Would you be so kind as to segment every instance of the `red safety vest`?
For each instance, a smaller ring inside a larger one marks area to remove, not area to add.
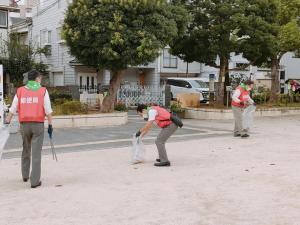
[[[18,101],[18,105],[19,121],[22,122],[44,122],[45,118],[44,99],[45,94],[46,92],[46,88],[42,87],[38,90],[36,91],[32,91],[24,86],[19,88],[18,87],[17,93]]]
[[[238,85],[237,90],[240,90],[240,94],[241,93],[239,97],[239,100],[244,103],[244,102],[248,101],[249,97],[249,93],[250,95],[249,91],[246,90],[240,86],[239,87]],[[231,105],[237,107],[243,108],[244,106],[243,104],[235,102],[236,101],[232,100]]]
[[[155,121],[159,127],[163,128],[168,126],[173,122],[170,119],[171,115],[170,112],[169,112],[165,109],[158,106],[152,106],[154,107],[150,107],[158,112],[158,113],[156,117],[155,116]]]

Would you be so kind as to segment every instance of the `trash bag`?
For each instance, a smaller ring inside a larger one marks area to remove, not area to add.
[[[15,116],[12,120],[10,124],[9,125],[9,130],[10,134],[15,134],[19,132],[20,128],[20,124],[17,118],[17,116]]]
[[[135,133],[133,136],[132,145],[133,143],[132,152],[132,161],[131,159],[132,164],[142,163],[144,162],[145,152],[145,148],[143,143],[141,137],[136,137]]]
[[[255,105],[252,105],[248,106],[248,107],[244,109],[243,114],[243,129],[246,130],[250,130],[252,128],[254,115],[256,108],[256,106]]]

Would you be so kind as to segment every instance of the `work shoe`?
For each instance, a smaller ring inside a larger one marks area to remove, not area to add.
[[[246,134],[244,134],[240,136],[242,137],[240,138],[247,138],[251,135]]]
[[[159,162],[154,164],[154,166],[160,167],[169,166],[172,164],[168,161],[166,162]]]
[[[242,135],[240,134],[234,134],[234,137],[240,137]]]
[[[27,182],[28,180],[28,178],[23,178],[23,182]]]
[[[42,182],[40,180],[39,183],[36,185],[31,185],[31,188],[36,188],[42,185]]]

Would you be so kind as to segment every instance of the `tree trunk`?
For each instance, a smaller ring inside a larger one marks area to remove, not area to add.
[[[227,63],[226,66],[225,78],[224,87],[224,105],[231,105],[229,104],[231,103],[226,101],[230,101],[230,92],[229,93],[226,89],[227,86],[230,86],[229,68],[229,63]],[[227,96],[228,94],[229,96]]]
[[[219,74],[218,87],[216,99],[216,104],[220,106],[224,106],[224,89],[225,91],[224,84],[225,80],[226,68],[228,65],[228,59],[225,57],[221,57],[220,60],[220,69]]]
[[[124,71],[118,71],[113,73],[113,76],[110,81],[110,85],[108,94],[104,99],[101,107],[100,110],[103,113],[109,113],[114,111],[114,107],[116,98],[117,96],[117,92],[120,86],[122,76]]]
[[[272,63],[271,68],[271,76],[272,80],[271,87],[271,92],[270,103],[276,103],[278,101],[279,85],[279,61],[277,57],[274,57],[271,62]]]

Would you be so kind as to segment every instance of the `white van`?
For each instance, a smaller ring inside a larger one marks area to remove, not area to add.
[[[171,93],[172,99],[176,98],[177,94],[182,93],[199,93],[200,95],[200,102],[205,103],[209,101],[209,87],[207,83],[203,81],[199,78],[180,78],[177,77],[173,78],[168,78],[167,80],[167,84],[171,86]]]

